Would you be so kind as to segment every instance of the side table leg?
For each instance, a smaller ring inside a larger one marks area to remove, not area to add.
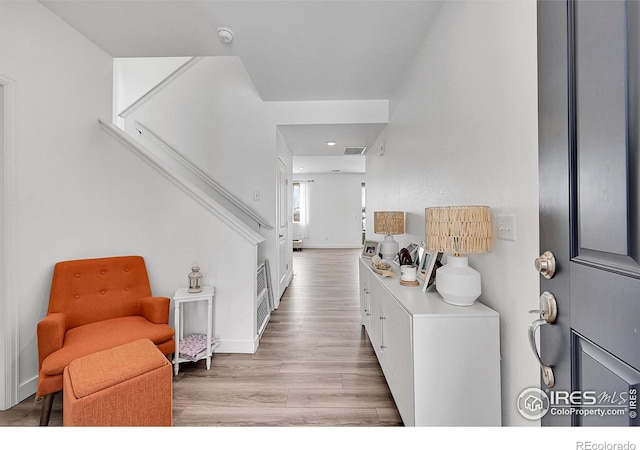
[[[212,347],[211,343],[212,337],[212,315],[213,297],[208,297],[208,309],[207,332],[207,355],[206,364],[207,370],[210,370],[211,365],[212,351]]]
[[[179,355],[180,353],[179,349],[180,337],[180,310],[179,303],[177,300],[175,304],[174,315],[174,334],[175,344],[176,348],[174,354],[174,376],[177,376],[179,371]]]

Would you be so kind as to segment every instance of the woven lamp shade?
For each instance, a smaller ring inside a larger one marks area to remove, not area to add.
[[[388,235],[397,235],[404,234],[405,222],[405,214],[401,211],[378,211],[374,213],[374,233]]]
[[[450,207],[442,207],[426,208],[425,217],[427,233],[427,239],[426,246],[428,250],[454,254],[467,254],[484,253],[491,250],[493,238],[492,214],[488,206],[452,206]]]

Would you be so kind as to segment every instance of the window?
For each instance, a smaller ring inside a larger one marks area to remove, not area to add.
[[[293,182],[293,222],[298,223],[300,222],[300,200],[301,198],[300,193],[301,189],[300,182]]]

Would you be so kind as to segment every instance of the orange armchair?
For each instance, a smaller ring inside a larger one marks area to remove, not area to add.
[[[170,299],[165,297],[152,297],[144,258],[138,256],[112,257],[59,262],[55,265],[47,316],[37,324],[39,374],[36,398],[44,399],[40,425],[48,425],[54,395],[63,388],[63,371],[74,359],[141,339],[150,339],[165,356],[173,353],[175,348],[174,331],[168,324]]]

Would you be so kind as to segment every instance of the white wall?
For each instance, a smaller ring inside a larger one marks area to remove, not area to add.
[[[114,58],[114,115],[119,114],[147,93],[189,60],[189,57],[151,57],[147,58]]]
[[[253,326],[253,317],[229,318],[234,302],[222,285],[241,287],[240,295],[253,295],[249,276],[255,278],[255,268],[248,267],[247,272],[230,271],[225,260],[234,248],[241,256],[247,251],[241,238],[235,239],[222,231],[223,224],[102,131],[98,124],[98,118],[108,119],[112,112],[112,58],[59,19],[37,2],[0,2],[0,74],[15,81],[16,198],[15,215],[16,230],[14,244],[18,258],[11,263],[18,295],[10,300],[19,310],[18,357],[19,401],[34,393],[38,371],[36,329],[37,322],[46,315],[53,265],[62,260],[138,253],[146,258],[153,294],[171,297],[177,288],[187,286],[187,277],[193,260],[198,262],[208,281],[217,283],[216,307],[216,328],[231,333]],[[14,364],[3,360],[0,364]]]
[[[188,70],[141,106],[126,118],[126,131],[136,139],[135,121],[139,121],[175,149],[195,164],[219,184],[275,227],[277,202],[275,181],[277,173],[276,128],[241,61],[236,57],[206,57],[201,59]],[[276,230],[257,229],[257,224],[252,225],[266,240],[259,246],[259,260],[269,259],[271,263],[272,286],[277,286],[277,267]]]
[[[398,238],[401,245],[424,238],[424,209],[431,206],[477,204],[487,204],[495,213],[508,212],[516,215],[517,241],[496,241],[491,254],[470,257],[470,264],[482,273],[482,301],[501,314],[502,388],[503,424],[520,426],[537,425],[522,418],[515,408],[517,397],[524,388],[539,385],[539,370],[527,340],[527,327],[534,317],[527,311],[538,307],[538,275],[532,266],[538,250],[536,2],[471,1],[444,3],[430,33],[403,81],[390,100],[390,122],[376,146],[385,141],[385,156],[367,155],[367,210],[390,209],[407,211],[407,234]],[[367,237],[376,239],[370,230]]]
[[[303,238],[303,248],[356,248],[362,246],[361,195],[361,184],[364,180],[364,174],[299,174],[294,176],[294,181],[313,180],[309,185],[309,214],[308,237]],[[298,224],[294,224],[293,238],[301,238]]]
[[[139,121],[198,166],[220,184],[273,225],[277,225],[277,187],[278,155],[288,164],[289,177],[292,172],[290,153],[277,130],[277,125],[286,124],[385,123],[388,119],[388,100],[350,101],[263,102],[241,60],[236,57],[203,57],[179,77],[126,118],[126,130],[136,138],[134,122]],[[260,245],[260,260],[269,259],[271,263],[272,286],[278,286],[278,268],[283,257],[288,260],[290,271],[292,266],[292,254],[280,256],[277,247],[277,234],[275,230],[259,229],[266,241]],[[361,239],[343,235],[328,228],[331,233],[320,236],[314,245],[328,247],[361,246]],[[273,293],[279,298],[282,290]]]

